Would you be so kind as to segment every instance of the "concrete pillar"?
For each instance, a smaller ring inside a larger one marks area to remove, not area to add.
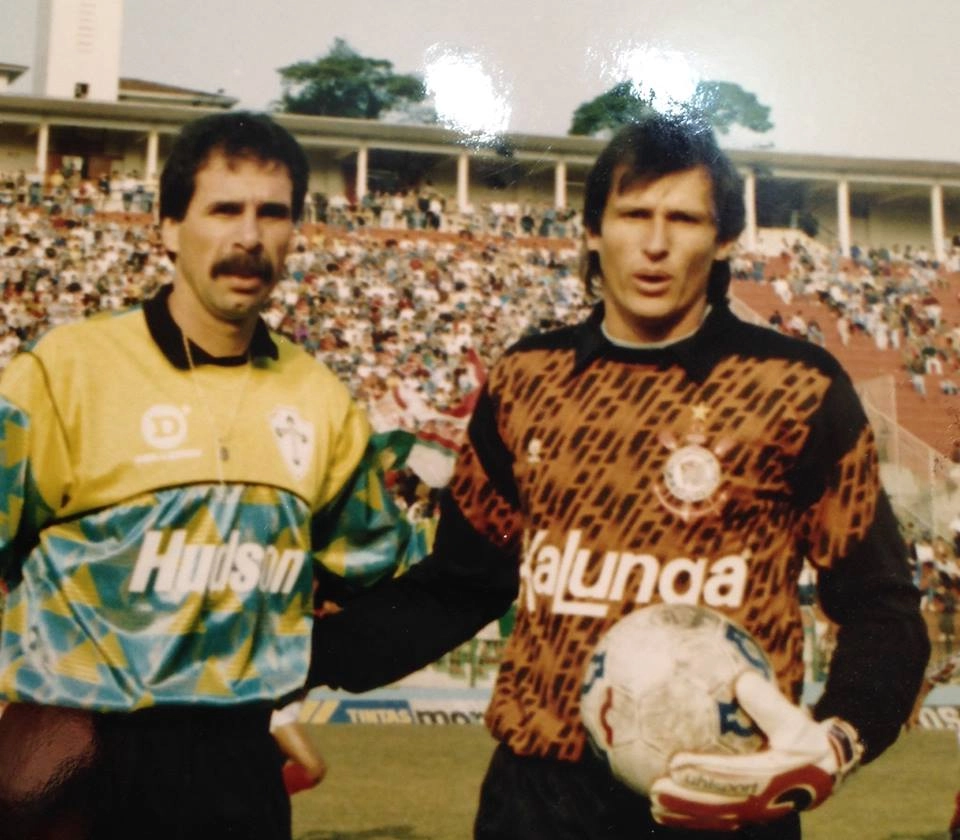
[[[146,160],[144,170],[146,183],[152,184],[156,181],[158,169],[158,157],[159,133],[155,130],[151,130],[148,134],[147,138],[146,155]]]
[[[459,213],[466,213],[469,207],[470,202],[469,195],[469,156],[466,151],[462,151],[457,160],[457,205]]]
[[[840,179],[837,184],[837,207],[838,237],[841,256],[849,257],[851,252],[850,212],[849,201],[849,182],[845,179]]]
[[[368,192],[368,148],[365,146],[359,146],[357,153],[356,182],[355,186],[356,198],[358,203]]]
[[[945,238],[945,229],[942,185],[934,184],[931,188],[930,198],[931,204],[931,211],[933,246],[934,258],[941,263],[945,260],[946,255]]]
[[[555,208],[559,210],[565,210],[567,206],[567,167],[565,161],[559,159],[555,166]]]
[[[47,163],[49,143],[49,124],[45,121],[41,121],[38,128],[36,150],[36,160],[35,167],[36,171],[41,177],[45,177],[47,169]]]
[[[757,246],[756,189],[756,175],[752,170],[748,170],[744,178],[744,193],[745,215],[744,246],[747,251],[752,253],[756,252]]]

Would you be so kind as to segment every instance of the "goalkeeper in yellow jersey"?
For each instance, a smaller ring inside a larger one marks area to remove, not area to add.
[[[392,575],[404,552],[404,527],[382,483],[365,416],[330,370],[268,328],[259,313],[279,280],[307,187],[308,165],[303,151],[287,130],[265,115],[229,111],[187,124],[170,149],[160,180],[160,236],[174,266],[173,281],[140,308],[55,328],[14,359],[0,377],[0,579],[9,589],[0,627],[0,703],[9,703],[0,721],[0,839],[143,838],[290,840],[290,806],[268,720],[278,701],[303,689],[310,657],[314,582],[321,567],[336,578],[372,581]]]

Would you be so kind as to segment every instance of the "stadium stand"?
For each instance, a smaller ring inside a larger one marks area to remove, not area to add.
[[[413,519],[430,523],[442,477],[437,452],[452,460],[485,370],[504,348],[526,333],[581,319],[587,306],[578,276],[579,244],[570,236],[526,236],[520,217],[484,209],[489,222],[479,225],[444,213],[441,201],[438,225],[400,213],[387,226],[371,207],[345,207],[332,223],[308,222],[298,233],[288,258],[288,272],[265,315],[271,326],[304,345],[333,368],[368,407],[377,430],[405,429],[435,455],[390,476],[396,495]],[[857,384],[881,444],[885,482],[907,529],[935,652],[953,652],[960,576],[952,528],[960,513],[960,395],[951,383],[960,382],[960,251],[953,246],[948,265],[935,265],[924,252],[871,252],[844,258],[796,237],[777,252],[736,255],[732,291],[738,311],[751,319],[826,345],[839,359]],[[148,213],[91,211],[83,203],[48,200],[20,202],[16,191],[0,208],[0,368],[27,342],[55,324],[136,304],[169,279],[172,269]],[[473,682],[497,662],[498,636],[493,631],[437,663],[448,673]],[[814,676],[829,658],[829,628],[811,611]],[[550,225],[538,232],[557,234],[572,229]]]

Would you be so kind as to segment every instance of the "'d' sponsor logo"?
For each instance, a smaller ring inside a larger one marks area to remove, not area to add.
[[[183,443],[187,433],[187,425],[186,412],[183,408],[168,404],[157,404],[148,408],[141,417],[141,433],[144,441],[150,446],[157,449],[166,450],[172,449]]]

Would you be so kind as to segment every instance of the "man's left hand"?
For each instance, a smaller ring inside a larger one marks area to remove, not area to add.
[[[755,672],[746,672],[737,679],[736,694],[740,705],[767,737],[768,746],[754,754],[734,755],[679,753],[670,760],[668,775],[656,780],[651,789],[652,813],[657,822],[670,826],[702,830],[733,831],[748,823],[767,822],[781,818],[792,812],[813,808],[823,802],[858,765],[863,755],[863,747],[853,726],[837,717],[816,723],[800,708],[789,701],[774,685]]]

